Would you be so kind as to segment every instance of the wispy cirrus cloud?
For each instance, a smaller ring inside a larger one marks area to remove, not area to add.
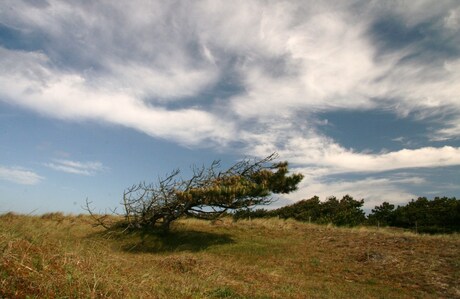
[[[319,111],[391,109],[402,116],[412,112],[460,111],[457,89],[460,85],[457,13],[456,1],[447,1],[433,9],[428,1],[414,5],[372,3],[365,5],[359,1],[310,3],[303,1],[265,3],[260,1],[229,2],[161,3],[134,1],[128,5],[102,3],[90,4],[83,2],[47,1],[47,5],[33,6],[26,2],[7,2],[3,5],[11,8],[2,15],[4,25],[16,34],[16,40],[1,49],[1,67],[10,71],[0,75],[3,98],[52,116],[67,119],[94,119],[131,127],[156,137],[171,139],[189,145],[202,145],[216,143],[221,146],[238,138],[242,126],[241,119],[256,118],[255,130],[281,115],[292,118],[299,109],[309,116]],[[228,80],[228,73],[237,79],[227,83],[237,91],[226,99],[212,98],[203,104],[203,97],[216,92],[223,80]],[[460,118],[455,117],[436,133],[446,138],[455,137]],[[34,35],[38,41],[24,51],[24,41]],[[441,41],[447,49],[438,51],[434,46]]]
[[[99,172],[100,172],[106,169],[101,162],[81,162],[69,160],[63,160],[57,159],[50,163],[46,163],[45,166],[55,170],[67,173],[88,176],[92,176]]]
[[[33,171],[29,170],[19,167],[6,167],[0,165],[0,180],[4,180],[18,184],[27,185],[35,185],[41,182],[45,178],[38,174]]]
[[[10,0],[0,4],[7,9],[0,10],[3,30],[15,38],[0,42],[0,100],[26,107],[47,116],[67,120],[90,120],[124,126],[138,130],[157,138],[164,138],[187,146],[210,147],[261,156],[276,151],[300,167],[322,169],[322,176],[352,172],[372,173],[398,169],[460,165],[460,149],[454,145],[429,143],[453,140],[460,138],[460,42],[459,9],[457,1],[444,1],[435,5],[430,1],[409,2],[325,1],[291,1],[287,2],[241,1],[160,2],[132,1],[127,5],[115,2],[59,1],[49,0],[39,7],[27,1]],[[424,145],[409,149],[401,148],[392,152],[376,149],[371,153],[347,148],[320,130],[322,125],[314,120],[318,112],[386,110],[403,118],[415,115],[428,126],[436,119],[436,125]],[[64,160],[46,165],[57,170],[86,175],[97,173],[97,166]]]

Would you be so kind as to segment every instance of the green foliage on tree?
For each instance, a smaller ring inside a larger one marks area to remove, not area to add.
[[[334,215],[331,222],[336,225],[343,226],[355,226],[364,223],[366,219],[365,214],[362,209],[361,209],[364,203],[364,199],[358,200],[354,200],[350,195],[345,195],[340,201],[334,200]]]
[[[394,217],[395,219],[394,211],[395,207],[394,205],[387,202],[383,202],[380,206],[375,206],[374,210],[372,208],[372,212],[368,217],[369,223],[373,225],[378,225],[387,226],[393,223],[394,223]]]
[[[286,206],[270,212],[271,213],[284,219],[291,218],[301,221],[310,221],[317,222],[320,218],[322,213],[321,210],[321,203],[318,197],[314,196],[313,198],[305,200],[300,201],[291,205]]]
[[[460,231],[460,201],[455,198],[441,197],[436,197],[432,200],[429,200],[425,197],[420,197],[416,200],[412,199],[406,206],[398,206],[391,214],[392,218],[389,225],[392,226],[415,229],[419,232],[436,233],[447,233],[456,231]]]

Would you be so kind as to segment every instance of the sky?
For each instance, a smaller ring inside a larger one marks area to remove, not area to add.
[[[118,207],[126,188],[141,181],[152,182],[179,167],[186,178],[192,165],[207,165],[219,158],[224,168],[244,158],[262,158],[274,152],[290,163],[290,169],[306,176],[296,192],[281,197],[272,207],[281,206],[317,195],[323,200],[330,196],[341,197],[346,194],[365,201],[364,208],[368,210],[385,201],[398,205],[417,197],[460,196],[460,1],[251,1],[172,1],[2,0],[0,6],[0,212],[41,213],[56,211],[82,213],[82,206],[87,198],[98,211]]]

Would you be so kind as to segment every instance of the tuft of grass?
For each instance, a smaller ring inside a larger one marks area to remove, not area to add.
[[[227,287],[218,287],[210,292],[209,294],[211,298],[241,298],[238,294],[234,292],[231,288]]]
[[[55,213],[38,216],[24,216],[10,213],[0,216],[0,298],[296,298],[347,298],[352,297],[375,298],[460,298],[460,235],[428,236],[384,228],[340,228],[275,219],[259,219],[234,222],[230,217],[213,223],[192,219],[183,219],[174,224],[171,233],[165,235],[148,232],[109,231],[93,227],[91,219],[84,215],[74,216]]]

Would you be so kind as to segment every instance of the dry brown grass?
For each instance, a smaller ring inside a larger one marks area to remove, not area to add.
[[[234,222],[228,218],[214,224],[190,219],[182,220],[175,224],[170,235],[162,237],[150,234],[112,232],[108,234],[102,229],[93,227],[88,216],[70,216],[56,213],[37,217],[10,214],[0,217],[0,298],[108,298],[460,298],[460,239],[459,235],[443,236],[424,236],[387,229],[373,229],[365,228],[349,229],[315,225],[272,219]]]

